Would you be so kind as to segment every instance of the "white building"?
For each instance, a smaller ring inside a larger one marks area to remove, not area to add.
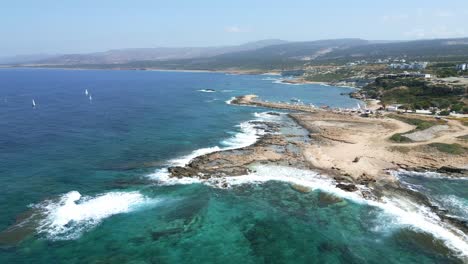
[[[456,69],[459,70],[464,71],[468,69],[468,63],[462,63],[464,64],[460,64],[456,66]]]
[[[393,63],[389,65],[389,68],[393,69],[410,70],[421,70],[425,69],[428,65],[428,62],[414,62],[410,63]]]

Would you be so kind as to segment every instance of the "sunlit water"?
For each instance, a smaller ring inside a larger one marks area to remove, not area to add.
[[[185,164],[195,156],[222,149],[236,148],[254,143],[258,135],[246,121],[265,118],[262,114],[266,109],[232,106],[225,103],[234,96],[245,94],[257,94],[266,101],[290,101],[293,97],[318,106],[354,107],[358,102],[342,95],[350,89],[315,85],[285,85],[270,76],[236,76],[214,73],[190,73],[135,71],[0,70],[0,211],[0,229],[5,230],[0,237],[0,263],[300,263],[460,263],[467,245],[462,235],[455,236],[419,208],[401,201],[389,201],[385,204],[368,202],[357,196],[336,189],[328,177],[313,172],[280,167],[258,166],[252,175],[229,178],[230,189],[220,189],[213,184],[192,179],[169,180],[164,172],[167,166]],[[458,217],[466,219],[468,181],[402,174],[400,179],[423,193]],[[291,183],[307,186],[312,190],[307,193],[298,192],[291,187]],[[31,107],[32,98],[36,103],[36,108]],[[92,97],[85,95],[86,88]]]

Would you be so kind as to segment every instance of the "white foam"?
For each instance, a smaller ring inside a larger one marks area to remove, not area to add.
[[[348,192],[335,187],[335,181],[329,177],[310,170],[305,170],[283,166],[267,165],[258,165],[252,167],[253,172],[251,174],[243,176],[227,177],[225,178],[227,183],[231,186],[236,185],[256,183],[264,183],[270,181],[276,181],[292,183],[310,188],[312,190],[318,189],[360,203],[364,203],[368,202],[356,193]]]
[[[464,259],[468,258],[468,237],[461,231],[441,221],[439,217],[428,208],[424,206],[403,198],[387,197],[381,202],[366,200],[357,192],[347,192],[336,187],[336,182],[328,176],[323,176],[316,172],[281,166],[262,165],[252,167],[253,172],[249,175],[232,177],[227,177],[220,179],[215,179],[203,180],[196,178],[171,179],[170,184],[190,184],[191,182],[202,183],[215,187],[228,186],[232,186],[246,184],[259,184],[271,181],[276,181],[292,183],[307,187],[313,190],[317,189],[352,201],[356,203],[365,204],[382,209],[382,215],[378,219],[379,226],[373,229],[374,230],[389,232],[394,228],[408,227],[420,231],[429,233],[445,242],[447,246],[454,250]],[[364,186],[359,186],[362,190]]]
[[[217,91],[205,89],[201,89],[196,91],[200,92],[209,93],[213,93]]]
[[[432,171],[418,172],[414,171],[399,170],[395,171],[390,171],[390,173],[394,176],[398,178],[401,178],[401,176],[419,177],[430,178],[438,179],[455,180],[468,180],[468,177],[451,177],[444,174]]]
[[[270,77],[265,77],[267,78],[263,78],[260,80],[269,81],[275,81],[280,80],[282,79]]]
[[[282,117],[267,114],[267,112],[263,113],[254,113],[255,119],[238,124],[240,131],[236,133],[231,137],[220,142],[225,147],[214,146],[214,147],[198,149],[187,155],[179,158],[173,159],[168,162],[170,166],[183,166],[188,165],[191,161],[197,157],[219,151],[226,150],[231,150],[249,146],[255,143],[261,136],[265,134],[265,131],[261,129],[257,129],[255,124],[252,124],[251,121],[279,121]],[[176,180],[170,179],[169,175],[168,168],[164,168],[154,171],[156,172],[147,176],[154,180],[156,180],[163,184],[175,184],[179,182],[182,184],[188,184],[197,182],[199,181],[192,182],[194,178],[189,178],[178,181]]]
[[[222,141],[221,144],[225,146],[224,150],[242,148],[242,147],[246,147],[255,143],[262,134],[264,134],[263,132],[256,129],[255,128],[251,123],[247,122],[243,122],[237,127],[240,127],[240,132],[235,134],[235,135],[228,139]]]
[[[305,85],[308,83],[297,83],[283,82],[286,80],[292,80],[292,78],[281,78],[265,77],[267,78],[263,78],[260,80],[269,81],[273,81],[271,82],[276,84],[293,85],[298,86],[301,85]]]
[[[468,220],[468,200],[462,198],[455,195],[440,195],[436,197],[438,203],[444,208],[448,209],[452,212],[456,214],[457,215],[452,215],[453,217],[462,218],[465,220]]]
[[[459,254],[464,259],[468,260],[468,237],[461,231],[441,221],[439,217],[428,208],[405,199],[389,198],[388,197],[383,199],[384,203],[370,202],[371,205],[379,207],[384,210],[385,213],[390,214],[396,218],[399,224],[417,230],[429,233],[435,237],[444,241],[447,246]]]
[[[233,103],[231,102],[236,99],[236,97],[232,97],[228,100],[224,102],[229,105]]]
[[[258,120],[274,122],[279,122],[282,120],[284,113],[280,112],[273,111],[269,111],[267,112],[255,112],[254,115],[257,119]],[[279,114],[280,115],[270,114],[273,113]]]
[[[187,165],[190,161],[199,156],[200,156],[212,153],[220,150],[222,149],[216,146],[215,147],[205,148],[200,149],[196,150],[189,154],[185,156],[171,160],[168,162],[173,166],[183,166]]]
[[[305,170],[274,166],[259,166],[255,168],[256,172],[251,175],[239,177],[231,177],[227,179],[230,184],[242,184],[254,182],[264,182],[272,180],[293,183],[308,187],[312,189],[319,189],[359,203],[366,203],[372,206],[381,208],[385,213],[395,217],[396,221],[399,225],[403,225],[429,233],[442,240],[451,248],[465,257],[468,257],[468,237],[462,232],[442,222],[439,217],[428,208],[405,199],[395,198],[384,198],[383,202],[379,202],[366,200],[356,193],[349,193],[335,187],[334,182],[327,177],[323,177],[316,173]]]
[[[87,196],[83,197],[78,191],[72,191],[61,196],[58,201],[46,201],[40,204],[33,206],[45,213],[45,217],[37,228],[39,233],[44,233],[49,238],[55,240],[62,240],[75,239],[81,236],[83,232],[96,226],[103,220],[113,215],[134,211],[149,205],[157,204],[160,200],[148,198],[138,192],[110,192],[92,197]]]
[[[283,82],[288,79],[278,79],[272,82],[276,84],[291,85],[296,86],[307,85],[307,83],[297,83]]]
[[[263,73],[259,75],[268,76],[281,76],[281,73],[271,72],[266,72],[268,73]]]

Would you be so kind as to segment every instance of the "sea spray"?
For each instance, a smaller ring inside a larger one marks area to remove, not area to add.
[[[198,149],[187,155],[167,161],[169,166],[187,166],[191,161],[197,157],[220,151],[237,149],[249,146],[257,142],[260,137],[266,134],[265,130],[257,124],[255,124],[256,121],[263,122],[280,122],[285,117],[279,113],[272,115],[271,112],[265,112],[261,113],[255,113],[253,114],[255,118],[249,121],[242,122],[237,126],[240,130],[231,137],[220,142],[223,147],[216,146],[207,148]],[[158,169],[147,177],[157,180],[163,183],[172,182],[169,176],[168,167]],[[185,179],[184,183],[193,183],[198,181],[191,179]]]
[[[260,184],[271,181],[285,182],[307,187],[313,190],[319,190],[347,199],[356,203],[369,205],[381,209],[382,216],[378,218],[385,224],[379,228],[374,229],[389,231],[396,228],[409,228],[417,231],[431,234],[436,238],[444,241],[446,245],[459,255],[462,259],[468,259],[468,237],[461,231],[452,226],[445,223],[429,208],[402,197],[383,197],[381,201],[377,201],[367,200],[362,197],[359,192],[347,192],[336,187],[336,183],[332,178],[313,171],[273,165],[257,165],[251,167],[252,174],[234,177],[216,178],[205,180],[197,178],[183,178],[179,179],[171,178],[160,178],[161,181],[168,180],[165,184],[181,184],[202,183],[217,188],[227,186],[231,187],[246,184]],[[361,189],[365,186],[359,186]]]
[[[156,205],[163,200],[157,199],[149,198],[136,191],[132,192],[109,192],[95,196],[82,196],[78,191],[72,191],[63,195],[57,200],[48,200],[33,206],[33,208],[41,212],[44,217],[39,223],[37,229],[38,233],[45,234],[48,239],[55,240],[66,240],[79,238],[82,233],[94,227],[100,223],[105,219],[113,215],[131,212],[146,207]]]

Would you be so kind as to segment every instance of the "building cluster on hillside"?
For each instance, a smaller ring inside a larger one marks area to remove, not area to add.
[[[464,71],[468,70],[468,63],[463,63],[456,66],[457,71],[458,70]]]
[[[389,68],[391,69],[410,70],[421,70],[425,69],[428,65],[428,62],[414,62],[410,63],[395,63],[389,64]]]
[[[404,71],[406,72],[395,74],[384,74],[380,75],[380,77],[393,78],[408,77],[425,78],[430,78],[432,77],[431,74],[427,74],[418,72],[408,72]]]
[[[346,66],[350,66],[363,65],[367,65],[368,63],[368,61],[364,60],[357,60],[359,61],[350,62],[346,64]]]

